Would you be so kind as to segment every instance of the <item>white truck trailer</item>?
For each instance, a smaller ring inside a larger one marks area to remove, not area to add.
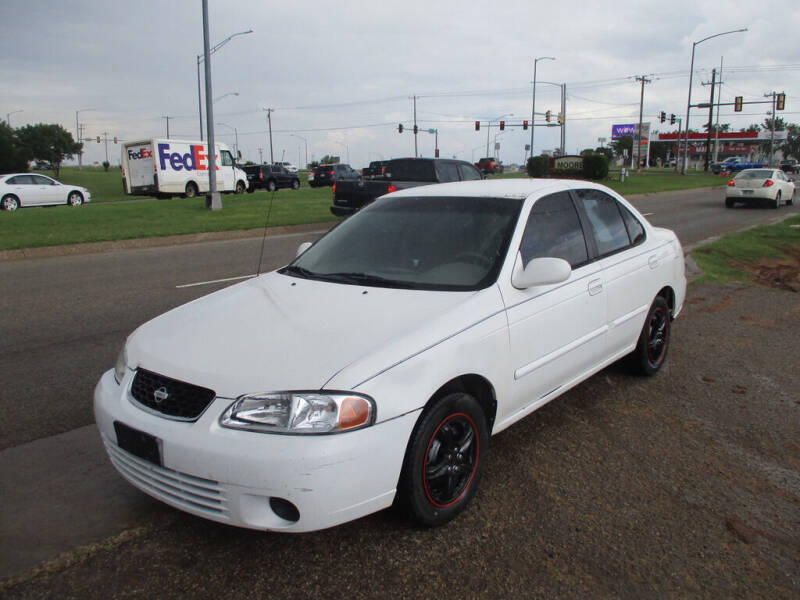
[[[123,143],[121,150],[121,164],[124,192],[130,195],[148,195],[162,198],[180,195],[190,198],[209,191],[208,158],[208,144],[201,141],[189,141],[166,139],[149,139]],[[247,187],[247,177],[245,172],[236,166],[234,156],[228,146],[218,142],[215,146],[215,155],[217,190],[224,193],[243,193]]]

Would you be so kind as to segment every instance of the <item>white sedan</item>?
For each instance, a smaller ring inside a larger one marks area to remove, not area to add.
[[[31,173],[0,175],[0,206],[2,210],[12,211],[22,207],[66,204],[72,206],[78,206],[91,200],[91,194],[86,188],[79,186],[64,184],[47,176]]]
[[[622,357],[640,374],[655,374],[666,361],[672,322],[683,306],[686,289],[683,250],[673,231],[654,227],[624,199],[609,189],[590,182],[549,180],[493,180],[416,187],[385,196],[344,221],[314,244],[301,244],[297,258],[287,266],[178,307],[142,325],[129,336],[115,367],[102,376],[94,392],[95,418],[112,464],[132,485],[174,507],[216,521],[254,529],[299,532],[331,527],[399,503],[419,523],[439,526],[465,509],[478,486],[491,437]]]
[[[725,198],[725,206],[731,208],[738,202],[749,204],[767,204],[773,208],[777,208],[784,203],[792,205],[795,191],[795,185],[782,170],[769,168],[744,169],[728,182]]]

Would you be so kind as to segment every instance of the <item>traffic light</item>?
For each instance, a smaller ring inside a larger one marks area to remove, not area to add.
[[[666,115],[665,111],[661,111],[660,114],[660,122],[663,123],[666,121]]]
[[[418,126],[415,124],[413,127],[413,133],[416,135],[418,132]]]
[[[117,144],[118,142],[118,138],[115,136],[113,139],[114,144]]]
[[[527,130],[528,128],[528,122],[529,121],[525,120],[523,122],[523,130]]]
[[[96,137],[96,142],[99,144],[101,141],[100,135]]]
[[[398,131],[399,133],[403,133],[404,127],[402,123],[398,125]]]
[[[776,110],[784,110],[785,106],[785,93],[781,93],[777,95],[776,106]]]
[[[676,120],[676,116],[673,112],[670,116],[670,124],[673,125],[675,124]]]
[[[743,96],[736,96],[735,98],[734,107],[734,111],[737,112],[741,112],[743,107]]]
[[[435,151],[435,158],[439,158],[440,156],[440,152],[438,148],[436,148]]]
[[[546,122],[550,122],[551,120],[551,111],[549,110],[547,110],[545,114],[545,118]]]
[[[480,129],[480,121],[475,121],[475,131],[479,131]]]
[[[499,124],[499,128],[501,131],[505,129],[505,121],[503,121],[501,120]]]

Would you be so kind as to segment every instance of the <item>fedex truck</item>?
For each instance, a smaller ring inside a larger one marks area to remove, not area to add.
[[[184,141],[169,139],[149,139],[123,143],[121,150],[121,164],[124,192],[130,195],[146,195],[164,198],[179,195],[190,198],[209,191],[208,156],[208,144],[201,141]],[[218,192],[243,194],[247,187],[247,177],[245,172],[236,166],[233,154],[228,146],[218,142],[215,146],[215,159],[217,186]]]

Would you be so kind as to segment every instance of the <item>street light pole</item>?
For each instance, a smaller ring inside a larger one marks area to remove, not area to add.
[[[220,122],[216,124],[219,125],[224,126],[234,131],[235,137],[235,145],[237,159],[239,156],[238,136],[238,132],[236,128],[229,125],[225,123]]]
[[[209,33],[208,0],[202,0],[204,51],[204,58],[207,130],[208,136],[208,146],[207,157],[209,181],[209,190],[206,202],[206,206],[212,210],[222,210],[221,196],[217,189],[213,111],[213,100],[210,59],[211,51],[209,44]]]
[[[294,134],[290,134],[290,136],[298,138],[304,141],[305,147],[305,164],[304,168],[307,168],[308,164],[307,144],[307,140],[305,137],[298,135]]]
[[[688,94],[686,118],[684,154],[682,165],[681,174],[685,175],[688,161],[688,151],[690,120],[691,96],[692,91],[693,69],[696,46],[710,39],[721,36],[736,33],[749,31],[747,28],[728,31],[709,36],[693,43],[690,67],[689,87]]]
[[[17,109],[19,110],[12,111],[6,115],[6,124],[10,127],[11,127],[10,120],[10,115],[23,112],[25,111],[22,109]]]
[[[236,33],[229,36],[214,46],[209,50],[206,43],[204,46],[204,55],[196,55],[197,61],[197,77],[198,99],[199,126],[200,132],[200,141],[203,141],[203,126],[202,103],[201,93],[200,72],[200,63],[205,60],[205,54],[209,55],[212,54],[221,48],[232,39],[237,36],[252,33],[252,29]]]
[[[269,135],[270,157],[270,164],[274,164],[273,145],[272,139],[271,120],[271,113],[275,110],[271,108],[263,108],[261,109],[267,113],[267,123]]]
[[[534,148],[535,116],[535,100],[537,67],[538,61],[546,59],[551,60],[555,60],[555,57],[550,57],[546,56],[544,57],[539,57],[535,58],[534,63],[533,85],[532,98],[532,103],[531,124],[530,122],[531,130],[530,153],[529,157],[533,157]]]

